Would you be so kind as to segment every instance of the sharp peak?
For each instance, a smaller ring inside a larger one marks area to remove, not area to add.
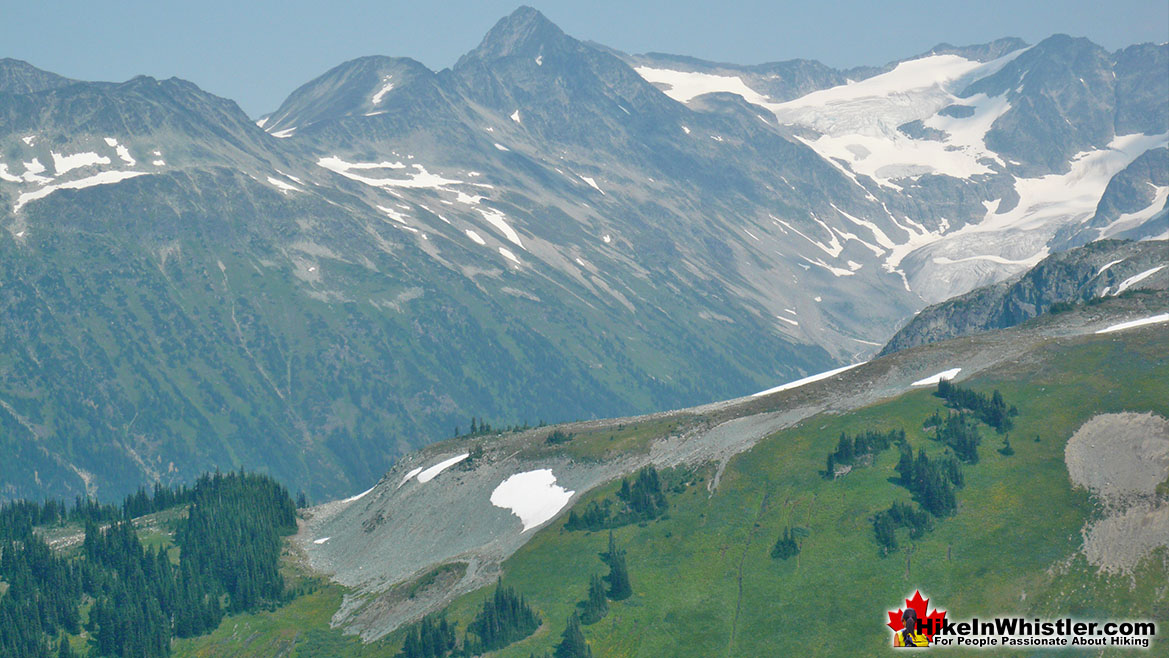
[[[523,50],[565,40],[573,40],[539,11],[529,6],[520,6],[515,11],[501,19],[494,25],[477,48],[464,56],[482,59],[495,59],[519,53]]]

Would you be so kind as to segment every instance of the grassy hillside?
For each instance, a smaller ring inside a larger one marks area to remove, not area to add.
[[[611,602],[608,616],[583,630],[596,656],[872,655],[891,643],[884,614],[918,589],[957,618],[998,614],[1169,619],[1163,588],[1169,574],[1164,552],[1144,561],[1134,576],[1100,576],[1079,555],[1081,527],[1096,511],[1086,493],[1071,488],[1063,458],[1068,437],[1097,413],[1151,410],[1169,417],[1169,360],[1164,353],[1164,331],[1153,328],[1124,334],[1050,341],[1026,359],[960,384],[986,394],[997,388],[1020,412],[1009,435],[1015,454],[1001,455],[1002,436],[981,423],[980,463],[964,466],[965,486],[957,491],[958,513],[940,520],[919,540],[898,529],[899,550],[884,556],[874,538],[872,516],[897,501],[910,502],[910,492],[896,482],[897,447],[879,453],[873,462],[834,480],[823,478],[824,463],[841,433],[903,428],[912,447],[940,457],[947,449],[922,430],[925,418],[945,406],[932,390],[916,389],[892,400],[843,415],[821,415],[772,436],[730,462],[714,492],[709,491],[714,465],[695,470],[670,494],[667,518],[615,529],[615,538],[626,550],[635,595],[625,601]],[[553,650],[577,602],[585,600],[590,576],[608,572],[598,555],[607,549],[608,532],[565,531],[563,515],[504,564],[504,582],[523,593],[545,619],[538,633],[497,653],[522,658]],[[180,643],[176,655],[273,655],[394,655],[401,645],[401,631],[368,646],[327,627],[340,600],[341,588],[330,585],[275,611],[227,619],[214,635]],[[460,598],[446,610],[463,630],[492,591],[489,587]],[[808,529],[797,558],[772,559],[770,550],[787,526]],[[619,483],[611,483],[577,501],[575,510],[614,494]]]

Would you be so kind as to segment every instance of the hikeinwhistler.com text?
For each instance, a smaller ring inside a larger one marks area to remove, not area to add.
[[[1055,620],[1001,617],[988,620],[971,619],[966,621],[934,620],[918,622],[922,630],[933,633],[931,646],[938,647],[987,648],[1020,647],[1040,648],[1083,647],[1107,647],[1148,649],[1156,635],[1156,623],[1152,621],[1089,621],[1066,618]]]

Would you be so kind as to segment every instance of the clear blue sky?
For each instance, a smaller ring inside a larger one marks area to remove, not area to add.
[[[138,74],[189,79],[210,92],[234,99],[253,117],[274,109],[292,89],[347,59],[374,54],[413,57],[435,70],[451,66],[459,55],[475,47],[492,24],[521,4],[515,0],[376,1],[366,0],[255,2],[247,0],[219,1],[118,0],[113,2],[42,0],[0,0],[0,57],[13,57],[60,74],[80,79],[123,81]],[[960,45],[985,42],[1003,36],[1018,36],[1032,43],[1057,32],[1087,37],[1110,50],[1141,42],[1169,41],[1169,3],[1165,0],[902,0],[788,1],[594,0],[527,1],[571,35],[630,52],[660,51],[745,64],[796,58],[817,59],[836,68],[881,63],[923,52],[940,41]]]

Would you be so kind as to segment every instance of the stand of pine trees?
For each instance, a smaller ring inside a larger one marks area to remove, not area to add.
[[[839,438],[837,448],[827,457],[825,477],[832,478],[838,465],[853,465],[863,458],[881,453],[895,443],[904,444],[906,440],[904,429],[882,433],[870,430],[865,431],[854,438],[842,432]]]
[[[578,530],[596,531],[649,521],[663,517],[668,510],[668,503],[661,478],[657,470],[651,466],[643,467],[632,479],[623,477],[621,486],[616,495],[617,502],[607,498],[599,504],[595,501],[591,502],[582,513],[578,514],[575,509],[571,510],[564,529],[571,531]],[[615,513],[613,507],[620,507]]]
[[[450,655],[457,647],[455,626],[442,617],[436,622],[432,617],[427,616],[420,622],[407,629],[403,650],[398,654],[399,658],[442,658]]]
[[[971,410],[981,420],[1001,433],[1010,430],[1013,426],[1012,417],[1018,414],[1017,408],[1013,406],[1008,407],[1000,392],[996,388],[989,399],[986,395],[971,390],[962,388],[944,379],[938,382],[938,388],[935,394],[944,399],[955,408]]]
[[[468,627],[463,651],[466,656],[476,655],[499,649],[529,636],[539,628],[541,621],[539,616],[513,588],[503,586],[501,581],[497,581],[497,586],[491,599],[485,601],[481,610]]]
[[[16,502],[0,506],[0,578],[9,588],[0,598],[0,656],[33,657],[72,654],[61,633],[80,633],[79,607],[85,595],[94,600],[86,627],[92,637],[91,656],[169,656],[171,638],[202,634],[217,626],[226,610],[248,610],[280,601],[284,587],[277,568],[281,535],[295,531],[295,511],[286,490],[268,477],[241,472],[202,476],[193,488],[168,489],[156,486],[153,496],[142,490],[126,498],[121,508],[79,500],[70,511],[64,504]],[[180,563],[174,565],[165,551],[143,548],[129,517],[141,511],[151,512],[190,502],[189,518],[180,520],[175,538],[181,547]],[[32,528],[67,521],[83,521],[86,533],[79,557],[56,555]]]

